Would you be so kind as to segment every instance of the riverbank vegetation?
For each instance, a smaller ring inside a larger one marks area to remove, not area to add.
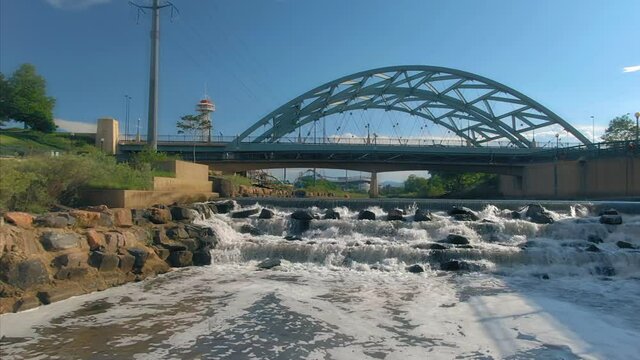
[[[498,180],[496,175],[479,173],[445,173],[433,172],[430,178],[425,178],[414,175],[410,175],[405,181],[402,187],[383,187],[380,192],[381,196],[389,197],[410,198],[445,197],[464,197],[473,196],[477,189],[482,189],[480,192],[486,195],[487,191],[491,191],[497,189],[497,184]]]
[[[309,193],[329,193],[334,194],[334,196],[342,197],[347,196],[350,198],[363,198],[368,197],[368,192],[351,189],[344,190],[341,186],[325,179],[314,179],[313,176],[306,176],[298,179],[296,187],[303,189]]]
[[[44,154],[19,158],[8,158],[0,159],[0,167],[2,174],[0,178],[0,210],[41,212],[51,208],[57,204],[68,206],[76,206],[82,189],[120,189],[147,190],[153,188],[153,176],[174,176],[174,174],[154,169],[153,164],[159,161],[170,159],[167,155],[149,150],[142,151],[128,162],[117,162],[115,157],[104,154],[93,147],[88,147],[84,153],[65,153],[55,156]]]

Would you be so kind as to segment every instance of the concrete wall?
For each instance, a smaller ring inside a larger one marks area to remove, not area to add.
[[[524,168],[522,177],[500,175],[500,192],[507,197],[552,198],[611,198],[640,197],[640,156],[625,156],[623,157],[592,159],[581,161],[560,161],[553,163],[544,163],[528,165]]]
[[[156,191],[196,191],[211,192],[213,188],[213,185],[211,181],[205,181],[195,180],[180,178],[158,177],[154,177],[153,182],[153,189]]]
[[[111,118],[102,118],[98,119],[95,143],[96,147],[100,149],[104,152],[108,154],[112,155],[116,154],[119,135],[119,129],[118,120]]]
[[[176,160],[172,160],[170,161],[166,161],[156,164],[156,168],[159,170],[171,172],[175,173],[175,178],[182,179],[188,179],[192,181],[208,181],[209,173],[209,169],[208,165],[201,164]]]
[[[163,204],[167,205],[175,202],[180,203],[189,203],[207,201],[218,197],[218,193],[208,192],[196,192],[155,191],[133,190],[88,190],[82,192],[81,197],[84,205],[106,205],[111,208],[142,208],[149,207],[155,204]]]

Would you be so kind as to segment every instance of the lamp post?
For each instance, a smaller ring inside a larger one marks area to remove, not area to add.
[[[127,95],[124,95],[125,99],[125,135],[124,137],[126,142],[128,140],[129,128],[129,122],[130,106],[131,96]]]
[[[639,123],[640,115],[640,111],[635,113],[636,121],[636,149],[638,148],[639,142],[640,132]]]
[[[592,121],[592,142],[595,143],[595,120],[594,116],[590,116]]]

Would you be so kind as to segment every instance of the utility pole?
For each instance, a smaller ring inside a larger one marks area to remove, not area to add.
[[[151,41],[150,71],[149,86],[148,128],[147,135],[147,144],[153,151],[157,150],[157,135],[158,95],[159,59],[160,9],[170,7],[172,11],[172,16],[174,9],[177,13],[177,9],[170,1],[160,6],[160,0],[152,0],[152,6],[147,6],[139,5],[129,1],[129,4],[137,8],[139,12],[146,14],[144,9],[149,9],[152,13],[152,22],[150,35]]]
[[[128,95],[125,95],[125,113],[126,111],[125,118],[125,133],[124,140],[126,141],[128,140],[129,130],[129,122],[130,106],[130,102],[132,98]]]

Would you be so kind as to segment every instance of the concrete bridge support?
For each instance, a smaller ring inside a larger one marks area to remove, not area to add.
[[[372,171],[370,177],[371,175],[369,194],[370,198],[376,198],[379,196],[379,192],[377,176],[377,171]]]
[[[566,199],[603,199],[626,198],[640,198],[640,156],[629,155],[625,156],[611,157],[596,159],[582,159],[575,161],[559,161],[526,165],[521,176],[500,175],[500,192],[507,197],[527,198]]]

